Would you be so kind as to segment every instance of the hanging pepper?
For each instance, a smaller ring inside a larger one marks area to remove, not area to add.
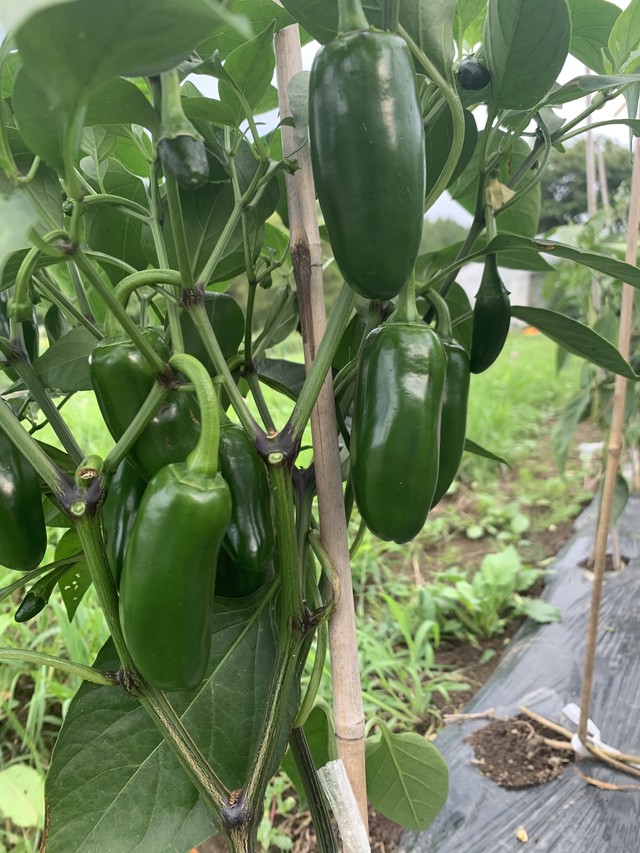
[[[438,480],[441,411],[446,367],[445,355],[437,334],[422,322],[416,309],[412,282],[404,290],[397,310],[386,323],[370,332],[363,345],[358,370],[350,447],[352,484],[357,505],[365,524],[379,538],[404,543],[415,537],[423,527],[433,499]]]
[[[508,335],[510,324],[510,304],[509,295],[499,275],[496,254],[487,254],[480,287],[476,295],[476,300],[473,311],[473,329],[470,362],[471,373],[479,374],[488,369],[500,355]]]
[[[233,561],[223,547],[219,553],[215,584],[215,596],[234,599],[246,597],[254,593],[264,585],[267,575],[267,570],[255,571],[248,571]]]
[[[0,429],[0,565],[16,570],[29,571],[40,564],[46,549],[47,539],[44,515],[38,479],[34,469],[5,434]]]
[[[240,426],[228,421],[222,425],[220,435],[220,470],[231,491],[233,505],[230,523],[224,538],[223,546],[233,561],[244,570],[256,573],[261,572],[272,558],[275,546],[270,508],[270,493],[265,467],[246,431]]]
[[[156,379],[156,373],[132,341],[120,333],[107,337],[94,348],[89,359],[89,371],[98,404],[108,429],[115,440],[119,440],[145,401]],[[130,460],[144,478],[149,479],[164,466],[172,462],[183,461],[196,444],[198,433],[198,416],[194,396],[171,390],[129,453]],[[170,351],[160,336],[151,329],[143,332],[163,361],[169,361]]]
[[[438,479],[432,503],[433,508],[447,492],[458,471],[464,450],[470,380],[469,356],[464,348],[451,334],[451,323],[447,304],[437,292],[430,291],[425,295],[435,307],[437,314],[437,330],[446,358],[446,372],[443,397],[440,433],[440,446]]]
[[[363,297],[381,299],[395,297],[409,278],[417,257],[422,233],[425,186],[424,132],[411,57],[406,42],[395,33],[371,30],[358,2],[356,12],[350,17],[341,17],[338,36],[318,51],[311,72],[309,99],[310,148],[315,185],[337,265],[346,282]]]
[[[204,185],[209,177],[209,164],[203,138],[187,118],[182,107],[178,71],[173,69],[161,75],[162,94],[161,99],[161,127],[158,144],[158,154],[166,176],[173,178],[181,186],[186,189],[196,189]]]
[[[53,591],[58,583],[70,569],[69,565],[56,568],[37,581],[26,594],[15,613],[14,618],[16,622],[21,623],[25,622],[33,618],[41,612],[46,606]]]
[[[200,407],[201,431],[197,445],[185,462],[168,465],[155,475],[145,490],[127,546],[120,587],[120,614],[125,641],[137,668],[148,683],[162,690],[195,689],[205,676],[210,655],[212,603],[219,550],[231,516],[231,497],[228,486],[218,471],[219,413],[215,390],[206,369],[194,358],[184,354],[171,357],[170,366],[184,373],[195,386]]]
[[[101,517],[108,561],[117,586],[119,583],[126,549],[139,505],[146,488],[147,482],[129,462],[125,459],[118,467],[110,483],[105,501],[101,513]]]

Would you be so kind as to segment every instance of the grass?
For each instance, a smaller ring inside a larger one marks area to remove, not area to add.
[[[579,473],[569,471],[564,479],[551,470],[548,446],[550,422],[576,387],[579,365],[573,358],[561,374],[555,374],[554,345],[540,336],[528,337],[512,334],[500,359],[488,373],[473,378],[468,419],[468,434],[474,441],[506,458],[514,468],[505,478],[505,467],[466,453],[457,490],[468,499],[466,508],[460,509],[460,501],[448,500],[432,515],[419,539],[407,546],[393,546],[366,535],[353,565],[361,663],[366,685],[365,700],[367,718],[379,714],[403,727],[414,727],[432,709],[434,693],[449,694],[461,688],[457,674],[434,669],[434,651],[442,637],[429,595],[412,584],[416,565],[427,577],[436,553],[439,567],[453,567],[460,556],[460,538],[470,526],[482,527],[494,550],[500,550],[508,542],[519,543],[529,530],[520,520],[537,507],[531,526],[560,523],[576,511],[581,495]],[[42,775],[46,771],[55,734],[79,682],[49,670],[0,665],[0,734],[4,747],[0,761],[0,771],[14,763],[29,763]],[[0,645],[31,648],[90,664],[107,635],[103,619],[90,590],[70,625],[57,592],[46,610],[35,621],[18,626],[11,617],[20,597],[3,604],[0,613]],[[90,393],[76,395],[62,410],[84,452],[105,455],[113,444]],[[0,847],[28,852],[38,849],[39,828],[6,825],[4,835],[0,820]],[[285,425],[292,403],[267,388],[264,393],[278,427]],[[299,338],[294,336],[280,346],[278,356],[301,361]],[[15,580],[15,573],[0,569],[0,586]],[[49,429],[38,432],[41,439],[57,444]],[[323,694],[330,699],[329,679],[324,679]],[[354,519],[349,532],[355,537],[358,519]],[[0,815],[7,808],[0,798]],[[311,444],[308,432],[303,443]]]

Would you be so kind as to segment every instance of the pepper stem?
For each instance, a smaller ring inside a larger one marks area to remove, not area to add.
[[[439,336],[446,341],[452,339],[452,331],[450,313],[446,302],[440,294],[434,289],[425,291],[424,296],[431,304],[435,310],[437,318],[436,326]]]
[[[199,439],[197,445],[187,458],[186,463],[190,470],[211,478],[218,474],[218,459],[220,436],[220,416],[217,395],[212,381],[206,369],[198,359],[185,353],[173,355],[170,359],[169,363],[172,368],[185,374],[194,386],[200,408],[201,420],[201,427]]]
[[[417,309],[416,302],[416,288],[415,279],[413,273],[400,292],[396,309],[389,319],[389,322],[416,323],[421,321],[421,317]]]
[[[360,30],[365,30],[369,29],[369,23],[364,12],[362,5],[361,0],[339,0],[339,16],[338,33],[342,34]]]

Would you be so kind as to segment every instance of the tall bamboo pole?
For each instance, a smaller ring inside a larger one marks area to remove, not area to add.
[[[581,712],[578,734],[581,742],[586,743],[588,722],[591,700],[596,653],[599,615],[608,535],[622,444],[622,434],[626,397],[627,379],[616,374],[607,462],[597,527],[594,554],[594,576],[580,704]],[[634,154],[627,229],[626,262],[633,265],[637,264],[637,246],[640,223],[640,144],[636,141]],[[625,359],[629,359],[632,328],[634,288],[625,283],[622,288],[622,296],[618,348]]]
[[[329,626],[333,692],[334,720],[339,754],[344,764],[363,819],[367,827],[367,805],[364,757],[364,720],[353,602],[347,530],[345,518],[337,423],[330,375],[324,384],[311,418],[321,538],[339,576],[342,594]],[[295,128],[282,126],[284,155],[296,157],[299,169],[295,174],[286,176],[292,261],[298,294],[306,366],[308,371],[326,326],[326,320],[322,279],[322,252],[317,220],[315,193],[308,145],[301,149]],[[288,94],[289,80],[302,69],[299,29],[295,24],[282,30],[276,36],[276,64],[281,119],[291,115]]]

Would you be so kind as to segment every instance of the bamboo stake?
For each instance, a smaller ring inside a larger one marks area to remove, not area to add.
[[[343,762],[366,827],[367,823],[367,805],[364,757],[364,737],[365,729],[355,625],[355,613],[351,587],[351,577],[338,442],[338,432],[331,379],[328,375],[311,418],[321,538],[340,579],[341,589],[348,593],[341,596],[329,626],[329,640],[332,668],[334,719],[339,755]],[[282,126],[284,155],[295,157],[299,167],[296,173],[285,177],[290,221],[291,254],[299,301],[306,367],[308,371],[324,332],[326,321],[322,279],[322,254],[317,218],[314,186],[308,145],[301,149],[295,128]],[[276,34],[276,64],[281,119],[291,115],[288,94],[288,83],[302,68],[299,29],[294,24]]]
[[[626,378],[616,375],[606,471],[598,520],[594,553],[594,576],[580,704],[581,712],[578,733],[581,742],[586,745],[587,737],[587,724],[589,716],[595,663],[599,616],[608,534],[621,451],[627,383]],[[637,243],[640,224],[640,145],[636,142],[634,154],[627,229],[626,262],[633,265],[637,264]],[[622,288],[622,296],[618,348],[623,357],[628,360],[630,351],[634,289],[625,283]]]

